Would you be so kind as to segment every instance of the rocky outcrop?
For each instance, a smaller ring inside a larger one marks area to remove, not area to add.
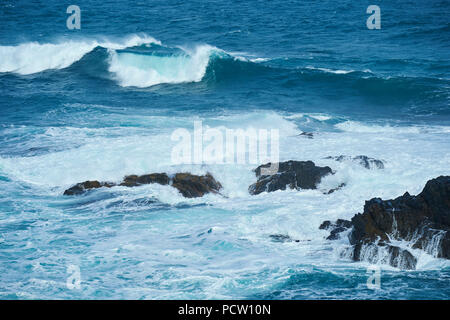
[[[171,185],[175,188],[178,189],[183,196],[188,198],[201,197],[207,193],[218,193],[222,187],[220,183],[214,179],[212,175],[208,173],[202,176],[195,175],[188,173],[176,173],[173,177],[169,177],[166,173],[153,173],[139,176],[137,175],[130,175],[125,177],[121,183],[117,184],[108,182],[90,181],[79,183],[64,191],[64,195],[78,195],[83,193],[90,189],[94,189],[104,187],[108,188],[119,185],[120,186],[133,187],[142,185],[155,183],[163,185]]]
[[[340,233],[352,227],[352,225],[351,221],[342,219],[338,219],[336,222],[326,221],[323,222],[319,227],[319,229],[327,230],[330,231],[330,235],[326,238],[329,240],[335,240],[340,238]]]
[[[172,186],[178,189],[184,197],[190,198],[195,197],[201,197],[207,193],[216,193],[222,188],[221,184],[214,179],[213,176],[208,173],[206,175],[202,176],[193,175],[188,173],[177,173],[173,178],[172,182]]]
[[[292,239],[289,235],[281,234],[273,234],[268,237],[274,242],[282,242],[280,243],[289,242],[300,242],[300,240],[296,240]]]
[[[417,261],[411,253],[410,249],[421,249],[438,258],[450,259],[450,176],[442,176],[427,182],[422,192],[416,196],[412,196],[408,193],[393,200],[383,200],[377,197],[365,202],[363,213],[357,214],[352,218],[351,223],[352,230],[348,236],[352,247],[351,257],[356,261],[381,261],[403,269],[414,269]],[[391,244],[392,239],[408,241],[408,248],[399,248]],[[332,228],[329,239],[335,239],[344,229]],[[322,230],[332,226],[330,222],[324,222],[321,226]]]
[[[324,158],[327,159],[331,159],[335,160],[339,162],[348,161],[353,161],[358,163],[362,166],[367,169],[384,169],[384,162],[381,160],[376,159],[363,155],[356,156],[354,157],[342,155],[338,156],[331,156]]]
[[[255,174],[258,179],[256,183],[252,184],[249,188],[249,193],[255,195],[266,191],[271,192],[278,190],[286,190],[286,188],[295,189],[316,189],[322,178],[327,175],[332,173],[332,171],[328,166],[322,167],[317,166],[311,161],[295,161],[291,160],[284,162],[278,163],[278,170],[275,174],[269,175],[262,175],[262,169],[271,167],[272,163],[265,164],[260,166],[255,169]]]

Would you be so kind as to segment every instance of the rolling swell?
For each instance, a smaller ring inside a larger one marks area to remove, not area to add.
[[[448,114],[450,80],[434,77],[407,76],[403,75],[387,76],[369,71],[339,70],[330,70],[323,68],[298,68],[284,81],[283,86],[288,89],[301,88],[308,94],[312,92],[328,99],[336,100],[349,99],[360,102],[365,105],[371,105],[386,108],[402,109],[406,112],[411,112],[417,114]]]
[[[148,87],[165,83],[201,82],[204,78],[207,82],[220,81],[241,75],[253,75],[265,68],[242,58],[238,59],[220,49],[207,45],[199,45],[192,49],[164,46],[152,38],[135,37],[122,43],[90,41],[70,41],[56,44],[50,43],[40,44],[35,42],[31,43],[24,43],[17,46],[0,46],[0,74],[30,75],[50,71],[56,72],[62,69],[71,72],[81,73],[90,77],[109,78],[115,80],[120,85],[126,87]]]
[[[73,65],[74,71],[79,68],[84,72],[94,77],[111,78],[115,80],[122,86],[129,87],[148,87],[160,84],[169,83],[175,84],[192,82],[221,83],[254,81],[259,78],[267,78],[276,86],[281,84],[286,87],[310,87],[320,86],[323,90],[340,93],[344,90],[349,91],[355,96],[361,96],[370,102],[379,103],[397,103],[414,101],[421,104],[440,103],[445,105],[449,98],[448,90],[444,89],[450,85],[450,81],[441,78],[398,76],[382,76],[367,70],[362,71],[352,70],[333,70],[325,68],[299,67],[294,69],[277,65],[271,65],[270,61],[261,63],[241,58],[237,58],[219,49],[206,45],[200,46],[189,52],[181,50],[166,50],[162,54],[159,46],[153,44],[151,48],[134,47],[121,50],[111,50],[99,47],[87,54],[79,61]]]
[[[279,58],[269,59],[252,59],[236,56],[220,49],[206,44],[190,48],[172,47],[163,45],[158,41],[148,36],[132,36],[125,40],[116,42],[100,41],[71,41],[55,44],[24,43],[17,46],[0,46],[0,74],[38,75],[44,71],[58,72],[61,68],[70,73],[77,73],[90,78],[108,79],[121,86],[145,88],[161,84],[176,84],[202,82],[213,85],[219,83],[227,84],[232,83],[251,84],[257,80],[268,81],[269,85],[284,88],[292,92],[293,88],[307,90],[306,94],[315,94],[334,99],[348,96],[360,98],[364,102],[385,106],[399,104],[408,104],[417,114],[423,110],[437,114],[448,114],[449,88],[450,83],[448,79],[435,76],[426,76],[389,75],[367,71],[330,69],[325,67],[305,65],[305,61]],[[381,60],[378,65],[390,64],[394,62]],[[397,61],[396,65],[400,63],[411,65],[408,61]],[[438,70],[441,75],[446,70]]]

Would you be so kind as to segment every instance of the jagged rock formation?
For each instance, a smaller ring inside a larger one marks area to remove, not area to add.
[[[201,197],[207,193],[218,193],[222,187],[220,183],[214,179],[212,175],[208,173],[202,176],[195,175],[188,173],[176,173],[173,177],[169,177],[166,173],[153,173],[139,176],[137,175],[130,175],[125,177],[121,183],[117,184],[109,182],[87,181],[77,184],[66,190],[65,189],[64,195],[78,195],[83,193],[90,189],[105,187],[109,188],[118,185],[120,186],[133,187],[147,184],[156,183],[163,185],[171,185],[180,191],[183,196],[188,198]]]
[[[380,160],[368,157],[364,155],[361,155],[353,157],[349,156],[341,155],[339,156],[331,156],[324,158],[327,159],[332,159],[340,162],[345,161],[354,161],[358,163],[367,169],[384,169],[384,164],[382,160]]]
[[[331,233],[328,239],[337,239],[337,235],[351,226],[352,230],[349,235],[350,244],[352,245],[351,256],[355,261],[368,261],[372,262],[379,261],[388,263],[393,266],[405,269],[415,269],[417,261],[410,251],[412,249],[421,249],[438,258],[450,259],[450,176],[441,176],[427,182],[422,192],[416,196],[412,196],[407,192],[402,196],[392,200],[383,200],[376,198],[366,201],[363,213],[357,214],[353,217],[350,224],[346,223],[345,228],[340,224],[336,223],[334,227],[328,220],[321,225],[321,229],[331,229]],[[401,248],[391,244],[392,239],[408,241],[408,248]]]
[[[284,162],[278,163],[278,172],[272,175],[261,175],[261,169],[270,167],[272,163],[265,164],[260,166],[255,169],[255,174],[258,179],[256,183],[252,184],[249,188],[249,193],[255,195],[266,191],[271,192],[278,190],[284,190],[288,187],[291,189],[316,189],[322,178],[328,174],[332,174],[332,170],[328,166],[322,167],[317,166],[311,161],[295,161],[292,160]]]

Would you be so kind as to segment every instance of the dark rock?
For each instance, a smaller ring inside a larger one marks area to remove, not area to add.
[[[325,239],[329,240],[336,240],[340,238],[340,233],[347,230],[352,227],[352,222],[348,220],[341,219],[337,219],[334,223],[330,221],[324,221],[319,227],[319,229],[328,230],[330,231],[330,235]]]
[[[283,242],[281,243],[288,242],[298,242],[296,243],[303,242],[308,242],[312,240],[304,240],[294,239],[289,236],[290,235],[280,234],[271,234],[273,235],[269,235],[269,236],[273,242]]]
[[[274,235],[269,235],[272,241],[277,242],[292,242],[293,240],[289,235],[279,234],[272,234]]]
[[[152,173],[154,174],[140,175],[142,176],[134,175],[126,176],[123,181],[119,184],[120,186],[133,187],[147,184],[156,183],[163,185],[167,185],[170,184],[181,192],[184,197],[192,198],[193,197],[200,197],[209,192],[216,193],[222,188],[221,184],[214,179],[212,175],[208,173],[203,176],[193,175],[189,173],[178,173],[171,180],[166,173]],[[86,182],[79,183],[68,189],[64,193],[64,195],[78,195],[84,193],[86,190],[91,189],[105,187],[112,187],[116,185],[115,183],[92,181],[84,181]]]
[[[388,263],[395,267],[414,269],[417,261],[408,250],[395,247],[389,244],[391,239],[408,241],[413,249],[421,249],[436,257],[450,259],[450,176],[441,176],[427,182],[422,192],[416,196],[412,196],[407,192],[402,196],[392,200],[383,200],[376,198],[366,201],[363,213],[355,215],[351,220],[352,230],[349,236],[350,243],[353,247],[352,257],[356,261],[362,260],[381,259],[380,247],[387,249],[389,259]],[[329,229],[334,225],[327,220],[321,225],[321,229]]]
[[[355,245],[352,254],[353,260],[358,261],[366,261],[374,264],[381,263],[388,264],[394,267],[399,268],[405,270],[413,270],[416,268],[417,260],[408,250],[404,249],[382,242],[377,244],[359,244]]]
[[[326,230],[327,230],[332,226],[332,222],[328,220],[324,221],[319,227],[319,229]]]
[[[298,135],[299,136],[305,137],[311,139],[313,138],[313,133],[311,132],[303,132]]]
[[[126,176],[123,181],[120,185],[122,186],[126,186],[130,187],[142,185],[146,184],[157,183],[162,185],[166,185],[169,184],[170,179],[166,173],[152,173],[154,174],[140,175],[142,176],[132,175]]]
[[[382,160],[380,160],[368,157],[364,155],[361,155],[353,157],[342,155],[338,156],[330,156],[325,158],[328,159],[333,159],[340,162],[345,161],[353,161],[357,162],[361,165],[367,169],[384,169],[384,164]]]
[[[402,249],[396,246],[388,245],[387,246],[389,259],[389,264],[394,267],[402,269],[410,270],[414,270],[416,268],[417,260],[408,250]]]
[[[110,188],[111,187],[115,185],[113,183],[105,182],[100,182],[95,180],[93,181],[87,181],[80,183],[77,184],[66,190],[65,189],[64,195],[78,195],[84,193],[86,190],[99,188],[104,187]]]
[[[429,253],[433,253],[438,257],[450,259],[450,251],[447,244],[449,240],[450,230],[450,176],[442,176],[428,181],[422,192],[416,196],[412,196],[407,193],[395,199],[386,201],[376,198],[366,201],[363,214],[357,214],[352,218],[353,230],[350,239],[351,244],[373,242],[378,239],[388,242],[388,236],[401,240],[414,241],[413,247],[423,249]]]
[[[321,167],[317,166],[311,161],[296,161],[290,160],[290,161],[278,163],[278,172],[272,175],[261,175],[261,168],[268,168],[273,164],[269,163],[260,166],[255,169],[256,177],[258,178],[257,182],[249,187],[249,193],[255,195],[264,192],[264,191],[271,192],[278,190],[284,190],[288,187],[291,189],[315,189],[320,182],[322,177],[332,173],[332,170],[328,167]]]
[[[176,188],[181,192],[184,197],[190,198],[197,197],[201,197],[207,193],[217,193],[222,187],[220,183],[215,180],[211,174],[207,173],[206,175],[202,176],[193,175],[189,173],[177,173],[174,177],[172,181],[172,186]]]
[[[337,219],[336,224],[338,226],[346,228],[351,228],[352,226],[352,222],[348,220],[341,219]]]
[[[348,220],[341,219],[337,219],[334,223],[328,220],[324,221],[319,227],[319,229],[329,230],[332,227],[338,227],[351,228],[352,226],[352,222]]]
[[[327,192],[326,193],[326,194],[330,194],[341,189],[346,186],[346,183],[341,183],[340,185],[335,188],[331,189]]]

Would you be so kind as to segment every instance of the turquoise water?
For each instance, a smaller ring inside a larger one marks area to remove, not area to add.
[[[399,1],[381,4],[381,30],[366,29],[367,9],[371,1],[154,1],[133,3],[124,1],[77,1],[82,13],[81,30],[66,29],[67,4],[58,2],[2,1],[0,11],[0,299],[102,299],[449,299],[450,263],[415,250],[418,263],[417,271],[402,271],[381,264],[381,289],[368,289],[367,263],[354,263],[340,254],[348,245],[348,240],[326,241],[327,232],[317,229],[322,221],[353,217],[370,197],[395,198],[406,191],[416,195],[430,178],[449,174],[450,156],[449,1]],[[328,165],[337,173],[323,180],[320,190],[346,183],[346,188],[329,195],[314,190],[277,192],[250,197],[246,188],[256,180],[253,171],[255,164],[173,164],[171,133],[182,127],[193,131],[194,121],[202,120],[203,126],[238,129],[278,129],[280,133],[280,160],[311,160],[320,165]],[[120,181],[124,175],[183,171],[203,174],[209,171],[222,183],[225,198],[215,194],[188,200],[169,186],[151,185],[133,188],[117,187],[97,190],[78,197],[62,196],[64,189],[84,180]],[[354,156],[362,154],[385,161],[385,170],[367,170],[351,162],[338,162],[323,158],[342,154]],[[78,290],[67,287],[69,265],[80,269],[81,282]],[[286,234],[301,242],[272,242],[270,234]],[[298,136],[302,131],[314,132],[314,140]]]

